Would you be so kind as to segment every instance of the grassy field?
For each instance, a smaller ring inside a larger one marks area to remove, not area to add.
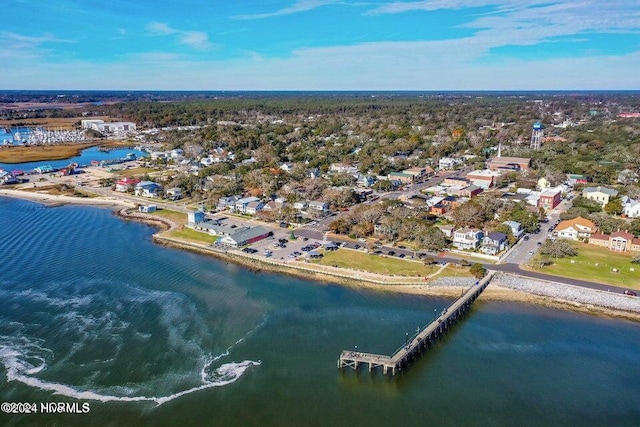
[[[184,228],[180,230],[175,230],[167,233],[168,236],[182,239],[199,243],[211,244],[218,238],[215,236],[213,236],[187,228]]]
[[[148,168],[140,167],[138,168],[134,168],[121,170],[116,172],[118,176],[129,177],[137,175],[144,175],[153,172],[157,171],[156,170],[152,168]]]
[[[581,243],[576,245],[579,254],[574,257],[554,260],[551,266],[539,267],[541,256],[537,254],[530,263],[531,270],[559,276],[585,280],[618,286],[640,289],[640,264],[631,263],[633,256],[629,254],[612,252],[605,248]],[[613,272],[614,267],[619,272]]]
[[[325,252],[324,257],[319,260],[313,261],[319,264],[365,271],[379,274],[409,276],[427,276],[437,271],[438,266],[426,266],[422,263],[403,260],[403,259],[373,255],[358,251],[340,249],[332,252]]]
[[[173,211],[164,209],[159,209],[151,214],[154,215],[164,217],[169,219],[180,225],[186,225],[187,221],[187,214],[182,212]],[[202,233],[197,233],[200,234]]]

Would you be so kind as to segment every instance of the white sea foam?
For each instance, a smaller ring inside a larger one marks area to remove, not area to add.
[[[191,393],[210,388],[223,386],[235,382],[252,366],[259,366],[262,362],[249,360],[225,363],[217,366],[221,359],[228,357],[233,347],[239,344],[264,324],[262,322],[218,355],[208,355],[201,343],[211,333],[194,303],[187,297],[178,293],[143,289],[123,283],[114,284],[95,279],[70,283],[54,283],[38,290],[0,290],[0,297],[15,302],[14,306],[31,307],[39,313],[38,317],[30,319],[33,323],[13,321],[11,313],[0,314],[6,335],[0,335],[0,360],[6,371],[7,380],[19,382],[28,386],[71,398],[109,402],[150,402],[160,405]],[[116,362],[124,356],[122,350],[126,333],[132,332],[140,338],[149,339],[153,334],[137,330],[137,320],[146,306],[157,312],[157,324],[166,335],[165,349],[182,355],[186,365],[162,374],[139,383],[127,383],[106,387],[94,385],[100,374],[109,375],[109,362]],[[104,360],[91,360],[84,363],[72,362],[86,370],[83,385],[72,385],[40,378],[40,374],[47,370],[47,361],[57,368],[63,367],[86,347],[104,346],[108,351],[102,354]],[[56,349],[56,354],[43,343],[52,336],[67,336],[71,341]],[[159,386],[171,394],[160,396],[152,395]],[[174,393],[169,387],[172,383],[176,389],[180,383],[186,389]],[[47,335],[38,338],[41,326],[47,324]],[[199,380],[193,375],[199,372]]]
[[[240,378],[246,370],[253,366],[259,366],[262,362],[249,360],[227,363],[220,366],[213,372],[207,372],[214,360],[207,361],[201,371],[201,384],[182,391],[165,396],[118,396],[91,390],[83,390],[69,385],[42,380],[35,375],[46,369],[46,363],[42,357],[29,354],[38,346],[17,347],[6,345],[6,337],[0,337],[0,360],[6,369],[8,381],[16,381],[35,388],[71,398],[104,402],[154,402],[159,405],[197,391],[227,385],[234,382]],[[40,361],[39,365],[35,366],[27,360],[34,359]]]

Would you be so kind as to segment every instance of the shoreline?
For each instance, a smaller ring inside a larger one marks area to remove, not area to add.
[[[141,222],[162,230],[152,236],[154,242],[163,246],[194,252],[237,264],[256,272],[263,271],[276,274],[283,274],[308,280],[312,280],[320,284],[337,284],[354,288],[414,295],[449,298],[457,298],[463,289],[472,285],[476,279],[448,277],[437,278],[425,283],[419,278],[393,278],[383,281],[363,277],[363,273],[341,269],[340,272],[324,271],[301,262],[289,262],[271,261],[232,250],[221,251],[200,243],[191,242],[162,235],[163,233],[180,227],[169,219],[131,211],[135,206],[131,203],[115,199],[93,198],[81,198],[20,191],[0,189],[0,196],[10,197],[42,203],[48,206],[57,206],[70,204],[113,208],[115,216],[124,220]],[[481,295],[485,301],[500,301],[519,302],[572,311],[586,314],[619,318],[640,322],[640,299],[590,289],[580,288],[558,282],[548,282],[498,273]],[[589,298],[596,300],[604,296],[615,297],[620,301],[633,301],[636,305],[628,310],[608,305],[592,303]],[[571,291],[575,294],[562,296],[558,289]],[[548,291],[555,286],[554,292]]]
[[[46,193],[8,189],[0,189],[0,196],[2,196],[36,202],[44,204],[48,206],[59,206],[67,204],[92,206],[99,207],[126,207],[133,208],[135,204],[115,199],[107,199],[100,197],[79,197],[63,195],[54,195]]]

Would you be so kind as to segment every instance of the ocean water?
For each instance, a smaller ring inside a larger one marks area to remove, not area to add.
[[[335,365],[343,348],[391,354],[417,327],[430,321],[435,310],[442,310],[450,300],[365,291],[250,270],[207,257],[156,245],[151,240],[153,227],[119,220],[109,210],[85,207],[46,207],[29,202],[0,198],[0,402],[89,404],[88,414],[0,414],[0,425],[333,426],[445,425],[458,426],[640,425],[640,329],[638,323],[514,303],[477,301],[469,315],[407,372],[392,378],[366,372],[339,372]]]

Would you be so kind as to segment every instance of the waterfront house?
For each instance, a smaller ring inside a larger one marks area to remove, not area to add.
[[[501,252],[507,248],[508,242],[507,235],[503,233],[494,231],[486,234],[483,238],[482,243],[481,250],[484,254],[491,255],[495,255]]]
[[[245,210],[245,213],[249,214],[254,215],[263,209],[264,205],[261,201],[257,200],[259,201],[253,201],[248,203]]]
[[[554,230],[558,237],[573,240],[577,240],[581,238],[589,238],[591,234],[595,233],[596,227],[592,221],[581,217],[578,217],[573,219],[560,222]]]
[[[236,202],[234,206],[235,210],[241,213],[247,213],[247,209],[248,205],[252,202],[256,202],[260,200],[258,197],[252,196],[248,196],[250,197],[245,197],[238,200]]]
[[[134,178],[126,177],[117,181],[115,185],[115,191],[120,192],[125,192],[132,191],[135,187],[140,181],[141,180]]]
[[[464,227],[454,231],[453,240],[452,245],[458,249],[463,250],[475,250],[479,246],[481,241],[484,236],[483,232],[477,229]]]
[[[180,199],[183,197],[182,190],[178,187],[174,187],[166,190],[165,193],[166,197],[170,200],[171,200],[175,201]]]
[[[162,186],[160,184],[150,181],[142,181],[135,185],[135,195],[150,198],[156,198],[162,190]]]
[[[218,201],[217,207],[217,210],[233,209],[235,207],[235,203],[242,198],[239,196],[229,196],[227,197],[220,197]]]

